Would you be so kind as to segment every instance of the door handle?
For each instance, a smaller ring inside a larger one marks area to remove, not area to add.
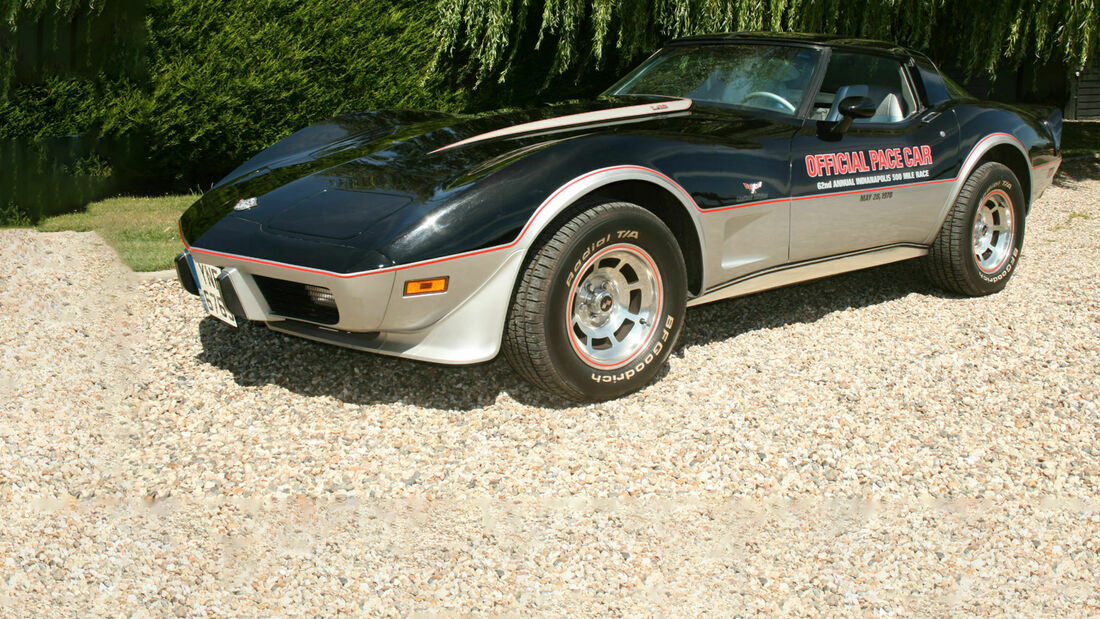
[[[930,123],[940,116],[942,114],[937,111],[931,111],[922,117],[922,122],[926,124]]]

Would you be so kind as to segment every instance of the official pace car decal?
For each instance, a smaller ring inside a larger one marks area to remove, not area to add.
[[[817,190],[824,190],[892,182],[901,182],[928,178],[933,161],[931,147],[927,145],[817,154],[805,156],[806,174],[811,178],[844,177],[817,181]],[[926,168],[919,170],[914,170],[910,168]]]

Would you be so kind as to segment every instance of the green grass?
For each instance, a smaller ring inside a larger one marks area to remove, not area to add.
[[[1089,214],[1084,212],[1072,211],[1066,221],[1051,228],[1051,231],[1057,232],[1066,229],[1070,227],[1074,220],[1079,219],[1087,220],[1091,218]]]
[[[194,195],[176,195],[161,197],[127,197],[113,198],[89,204],[84,211],[60,215],[41,220],[36,227],[41,232],[70,231],[95,231],[112,247],[117,251],[124,262],[135,271],[154,271],[172,268],[172,260],[182,247],[178,234],[177,222],[182,212],[198,198]]]

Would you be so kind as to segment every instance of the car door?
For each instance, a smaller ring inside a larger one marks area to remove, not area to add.
[[[635,76],[628,76],[623,83],[642,92],[667,92],[671,84],[675,93],[693,101],[689,113],[663,129],[651,124],[646,136],[659,138],[651,147],[640,141],[637,148],[615,148],[643,156],[637,163],[663,172],[684,188],[696,205],[704,252],[705,276],[702,288],[708,288],[783,264],[788,260],[789,239],[790,146],[794,135],[804,123],[803,113],[814,77],[822,66],[822,50],[811,46],[740,43],[676,47],[664,53],[653,67]]]
[[[935,226],[957,170],[958,128],[953,112],[930,110],[919,100],[910,69],[894,56],[833,50],[828,67],[815,99],[810,119],[792,140],[792,183],[790,257],[791,263],[898,244],[920,244]],[[851,97],[869,97],[876,110],[872,117],[854,119],[847,131],[841,132],[840,102]]]

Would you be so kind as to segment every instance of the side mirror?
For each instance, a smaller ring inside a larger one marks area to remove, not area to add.
[[[873,100],[867,97],[848,97],[841,101],[838,107],[838,111],[842,116],[850,118],[869,118],[875,115],[878,107]]]
[[[837,108],[842,117],[834,126],[832,130],[835,134],[840,135],[844,134],[850,127],[854,119],[858,118],[862,119],[874,117],[878,107],[873,100],[867,97],[849,97],[842,100],[839,104]]]

